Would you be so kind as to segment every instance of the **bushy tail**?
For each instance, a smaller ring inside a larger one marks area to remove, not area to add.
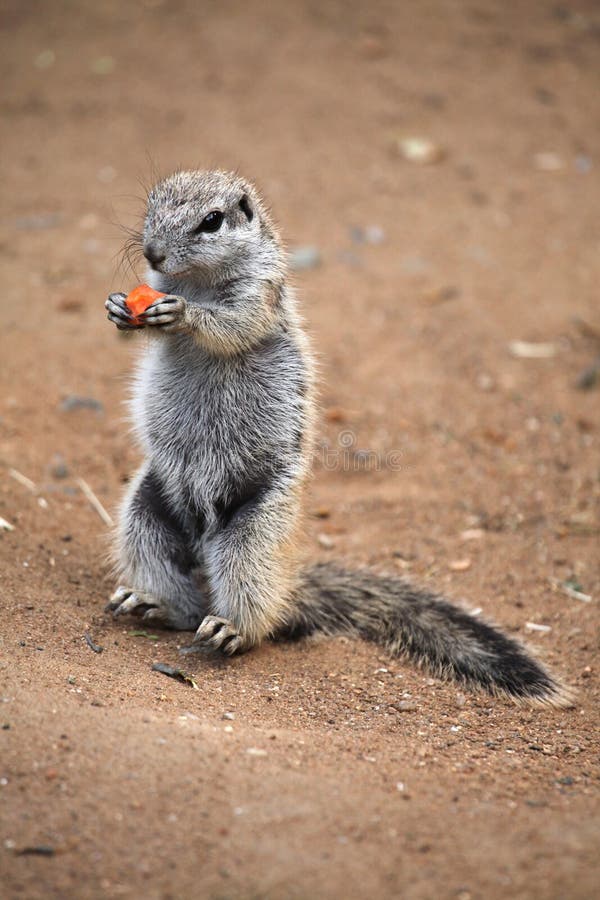
[[[304,571],[295,597],[290,620],[277,637],[293,638],[317,632],[354,634],[383,646],[390,654],[407,656],[436,675],[486,689],[491,694],[509,696],[513,701],[561,707],[572,705],[573,692],[561,684],[518,643],[495,628],[435,595],[392,576],[380,576],[367,570],[349,571],[331,564],[319,564]]]

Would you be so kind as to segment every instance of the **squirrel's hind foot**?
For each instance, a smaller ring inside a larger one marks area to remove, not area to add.
[[[105,608],[105,612],[111,612],[115,618],[125,615],[130,615],[140,618],[144,621],[166,628],[180,630],[192,630],[196,628],[198,619],[193,620],[188,616],[175,610],[169,601],[147,592],[139,591],[120,585],[114,592]]]

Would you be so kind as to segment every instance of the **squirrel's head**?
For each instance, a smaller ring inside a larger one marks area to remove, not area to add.
[[[279,264],[280,250],[277,235],[266,210],[253,186],[235,174],[221,171],[180,171],[158,183],[149,193],[143,233],[143,253],[153,270],[169,276],[197,275],[211,281],[258,273]]]

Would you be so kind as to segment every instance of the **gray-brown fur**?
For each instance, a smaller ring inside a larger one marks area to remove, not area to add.
[[[326,566],[302,566],[302,496],[312,453],[315,365],[287,282],[284,253],[271,218],[252,184],[229,172],[179,172],[159,184],[150,192],[143,236],[144,253],[151,263],[146,281],[165,294],[134,324],[121,294],[111,294],[107,302],[108,317],[119,329],[143,328],[149,339],[139,363],[131,407],[134,427],[146,457],[123,502],[115,544],[115,561],[121,583],[108,604],[116,616],[132,613],[173,628],[196,630],[193,646],[233,653],[251,648],[265,638],[292,637],[316,631],[353,633],[382,644],[392,655],[405,654],[438,673],[520,699],[564,705],[570,695],[513,640],[447,602],[398,579]]]

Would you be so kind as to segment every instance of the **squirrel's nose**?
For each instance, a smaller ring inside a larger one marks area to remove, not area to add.
[[[165,252],[155,243],[150,242],[144,246],[143,252],[145,257],[151,265],[151,266],[156,267],[165,260],[166,256]]]

